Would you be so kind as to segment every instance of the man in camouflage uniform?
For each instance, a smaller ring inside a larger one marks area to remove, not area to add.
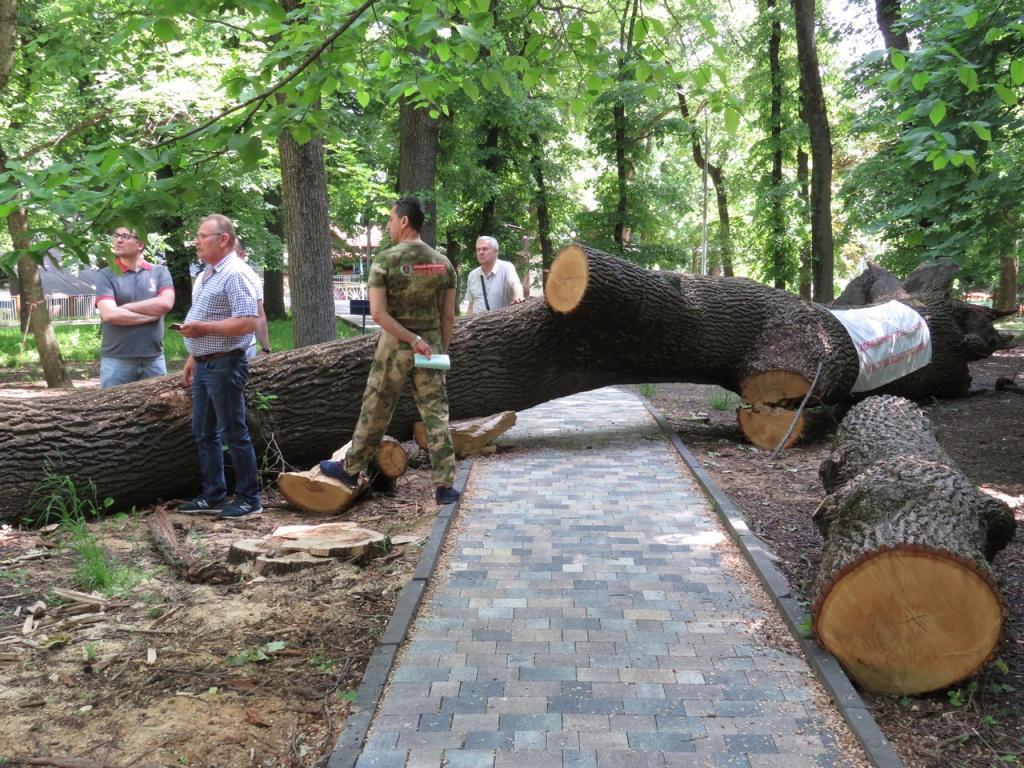
[[[424,218],[422,203],[415,197],[403,197],[394,204],[387,226],[394,246],[379,254],[373,261],[368,280],[371,317],[382,329],[370,371],[357,424],[344,462],[320,461],[320,471],[354,489],[384,436],[405,383],[411,376],[413,397],[426,428],[437,504],[447,504],[457,500],[460,494],[453,487],[455,468],[454,450],[448,427],[448,405],[443,371],[414,367],[414,353],[429,356],[435,351],[445,353],[451,341],[456,300],[456,275],[450,262],[421,240],[419,234]]]

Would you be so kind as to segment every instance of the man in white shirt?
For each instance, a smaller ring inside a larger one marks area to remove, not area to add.
[[[498,259],[499,246],[495,238],[488,236],[481,236],[476,242],[476,254],[480,266],[470,272],[467,285],[467,292],[469,299],[467,313],[468,315],[497,309],[524,301],[523,288],[514,266],[509,262]]]

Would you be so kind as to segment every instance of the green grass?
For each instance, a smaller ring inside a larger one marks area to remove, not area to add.
[[[68,362],[80,363],[99,362],[101,340],[99,323],[85,324],[53,324],[63,358]],[[38,365],[39,359],[34,338],[30,332],[26,342],[24,354],[21,353],[21,331],[15,326],[2,326],[0,330],[0,368],[18,368]],[[269,332],[272,348],[275,352],[294,348],[293,324],[291,318],[269,321]],[[183,361],[187,356],[182,335],[166,327],[179,320],[166,316],[165,321],[165,356],[168,362]],[[339,319],[336,323],[338,339],[359,335],[358,331]]]
[[[709,404],[711,409],[718,411],[726,411],[733,410],[739,405],[740,401],[739,397],[731,392],[717,387],[709,396]]]

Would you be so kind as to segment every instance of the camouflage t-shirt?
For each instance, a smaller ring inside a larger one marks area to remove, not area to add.
[[[378,254],[374,259],[369,273],[368,284],[370,288],[385,288],[387,292],[388,311],[398,322],[411,331],[429,338],[435,344],[440,338],[442,308],[446,292],[457,285],[455,271],[448,259],[424,243],[400,243]]]

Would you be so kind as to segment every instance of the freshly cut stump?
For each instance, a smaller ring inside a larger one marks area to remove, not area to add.
[[[253,574],[266,576],[287,574],[330,563],[330,560],[313,556],[305,552],[295,552],[279,555],[280,549],[273,541],[266,539],[250,539],[232,542],[227,558],[229,562],[238,565],[253,562]]]
[[[809,382],[800,374],[784,370],[772,370],[752,375],[742,380],[739,394],[744,401],[751,403],[760,403],[773,405],[788,401],[796,401],[796,405],[805,396],[809,388]]]
[[[988,561],[1013,538],[1017,526],[1010,507],[976,489],[938,444],[926,416],[906,399],[889,396],[867,398],[852,409],[839,428],[830,457],[823,462],[819,473],[829,494],[813,517],[825,540],[812,609],[814,628],[820,644],[834,654],[857,682],[871,691],[889,694],[917,694],[944,688],[976,673],[995,653],[1004,620],[1004,606]]]
[[[281,542],[281,551],[286,552],[304,551],[315,557],[331,557],[352,560],[360,560],[366,558],[371,552],[371,546],[384,541],[385,536],[380,532],[355,526],[345,531],[337,531],[329,536],[315,536],[286,539]]]
[[[787,448],[793,445],[802,436],[805,426],[805,418],[802,412],[760,404],[755,404],[748,408],[736,408],[737,420],[743,434],[751,444],[764,450],[774,450],[789,431],[789,435],[783,447]]]

